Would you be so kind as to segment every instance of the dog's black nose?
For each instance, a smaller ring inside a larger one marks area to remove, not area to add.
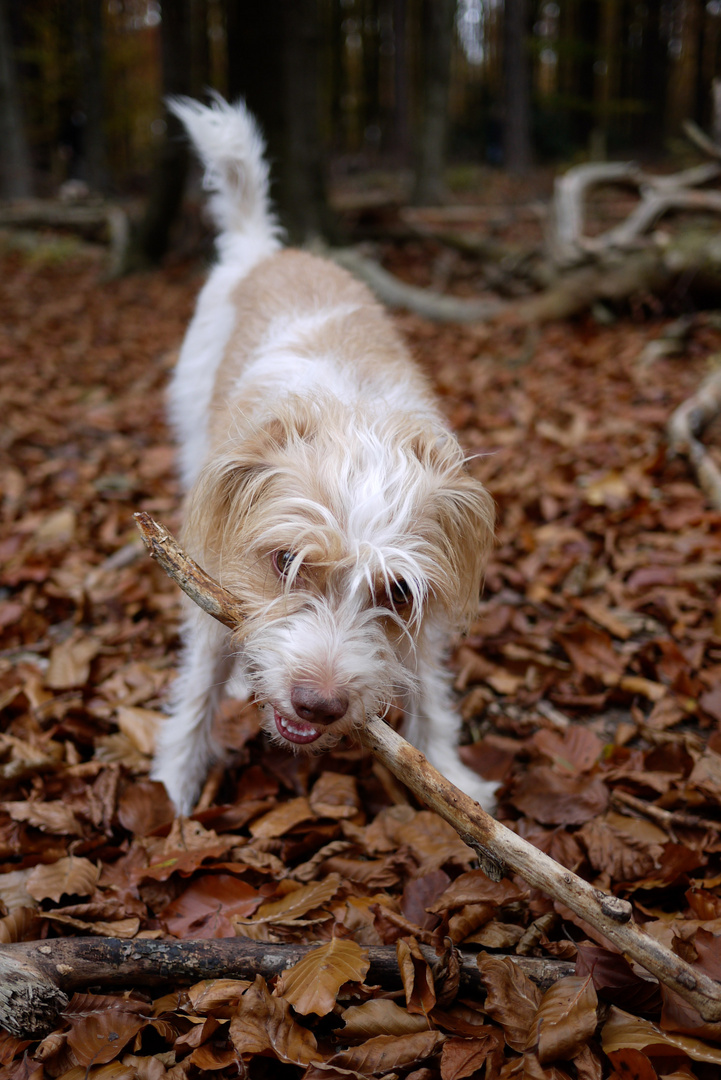
[[[314,724],[329,725],[344,716],[347,711],[349,703],[348,695],[343,690],[332,696],[327,697],[312,688],[297,686],[291,689],[291,703],[296,713],[300,719]]]

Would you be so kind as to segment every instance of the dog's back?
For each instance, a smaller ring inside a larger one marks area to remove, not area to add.
[[[210,450],[232,430],[241,435],[244,416],[258,417],[255,401],[268,396],[269,379],[280,396],[317,385],[319,392],[332,393],[351,409],[362,403],[364,410],[386,412],[390,409],[425,415],[434,426],[442,422],[426,381],[410,359],[406,348],[384,311],[365,286],[336,264],[300,250],[280,250],[279,227],[270,207],[268,170],[260,130],[242,102],[232,105],[217,96],[209,107],[187,98],[172,98],[168,105],[185,126],[205,167],[204,187],[210,191],[209,208],[218,230],[219,258],[199,298],[195,316],[189,328],[170,389],[170,413],[181,450],[181,473],[185,487],[190,488]]]
[[[256,123],[242,102],[232,105],[216,95],[210,107],[186,97],[169,98],[168,107],[183,123],[205,168],[203,186],[210,194],[208,206],[216,228],[219,259],[200,294],[195,314],[187,332],[169,391],[169,411],[180,449],[180,470],[184,487],[190,488],[207,453],[207,420],[217,370],[237,321],[233,295],[239,283],[257,264],[280,249],[280,229],[270,206],[268,166],[264,156],[265,143]]]
[[[216,441],[231,433],[242,434],[245,418],[252,416],[256,425],[261,419],[259,403],[268,403],[294,393],[321,396],[331,394],[352,416],[361,410],[369,423],[396,410],[404,415],[423,413],[433,425],[441,421],[425,378],[411,360],[406,347],[388,317],[363,284],[332,262],[302,251],[284,250],[260,262],[239,284],[233,294],[237,318],[218,370],[212,404]]]

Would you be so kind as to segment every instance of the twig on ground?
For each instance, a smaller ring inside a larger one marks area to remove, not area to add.
[[[488,876],[498,876],[505,864],[531,884],[558,900],[602,934],[613,946],[629,956],[686,1000],[707,1021],[721,1021],[721,984],[676,955],[633,923],[631,906],[628,902],[602,892],[558,863],[491,817],[474,801],[454,786],[429,764],[423,755],[378,718],[370,719],[360,733],[361,741],[424,802],[431,807],[453,826],[464,841],[478,852]],[[184,557],[182,579],[175,578],[175,561],[165,558],[169,550],[183,554],[165,530],[146,515],[136,515],[138,526],[151,553],[188,595],[203,595],[208,577],[191,559]],[[223,610],[223,623],[230,625],[240,603],[214,581],[211,607],[218,604]]]
[[[612,802],[624,808],[628,808],[658,824],[673,836],[675,827],[691,828],[698,830],[707,829],[714,830],[718,827],[718,823],[680,811],[670,811],[656,805],[640,799],[621,789],[617,789],[612,794]]]

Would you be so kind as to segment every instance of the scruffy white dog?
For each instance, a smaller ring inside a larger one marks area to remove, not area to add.
[[[218,231],[219,260],[200,295],[171,386],[171,416],[180,443],[182,480],[188,490],[183,544],[203,567],[243,601],[247,618],[234,634],[193,605],[188,605],[183,633],[184,655],[171,714],[163,727],[153,769],[180,813],[191,813],[212,762],[221,755],[212,733],[213,717],[226,686],[254,697],[264,709],[266,731],[281,745],[295,751],[322,751],[395,702],[406,711],[403,732],[449,779],[488,807],[496,788],[459,762],[456,746],[459,723],[442,663],[447,636],[474,616],[493,527],[493,503],[482,485],[467,474],[461,449],[444,424],[425,379],[413,364],[391,321],[362,284],[330,262],[297,250],[282,250],[268,195],[268,171],[261,134],[243,104],[231,105],[216,97],[209,108],[187,98],[169,104],[187,129],[206,168],[205,182]]]

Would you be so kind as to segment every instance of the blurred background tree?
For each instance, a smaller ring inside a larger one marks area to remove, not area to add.
[[[297,241],[334,233],[326,190],[329,178],[382,169],[403,170],[408,198],[429,203],[444,198],[448,162],[523,171],[535,165],[624,156],[657,161],[676,152],[682,121],[692,119],[707,129],[712,126],[713,81],[721,72],[721,0],[315,0],[22,0],[0,0],[0,198],[54,194],[67,179],[82,181],[93,191],[118,198],[144,197],[144,211],[135,235],[137,262],[158,261],[166,250],[185,182],[187,153],[178,131],[163,109],[164,93],[202,94],[208,86],[232,97],[243,95],[263,123],[275,169],[275,194],[289,237]]]

